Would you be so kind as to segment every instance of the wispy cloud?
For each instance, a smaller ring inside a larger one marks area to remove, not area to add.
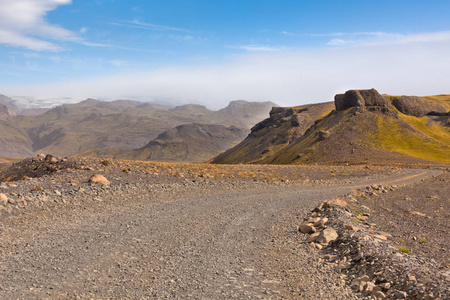
[[[228,48],[244,50],[250,52],[276,52],[289,50],[285,47],[279,47],[260,45],[240,45],[238,46],[228,46]]]
[[[192,31],[186,29],[169,26],[143,22],[138,20],[131,20],[133,21],[128,21],[110,22],[109,24],[111,25],[123,27],[142,29],[146,30],[159,31],[171,31],[184,32],[188,33]]]
[[[296,33],[285,31],[281,31],[283,32],[279,32],[283,35],[289,36],[318,37],[330,37],[359,36],[366,36],[379,37],[383,37],[398,36],[398,34],[389,33],[376,31],[374,32],[342,32],[320,33]]]
[[[0,43],[16,47],[23,47],[37,51],[63,51],[62,47],[51,41],[66,41],[79,42],[83,40],[75,33],[71,31],[55,25],[49,24],[45,19],[46,14],[61,5],[71,4],[71,0],[13,0],[0,0]]]
[[[382,34],[368,38],[362,38],[358,39],[354,37],[350,38],[344,38],[346,37],[332,39],[326,44],[332,46],[371,46],[392,45],[396,45],[416,43],[430,43],[443,42],[450,41],[450,31],[443,31],[441,32],[423,33],[406,35],[400,34]]]

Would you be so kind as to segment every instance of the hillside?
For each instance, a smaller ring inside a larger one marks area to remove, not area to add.
[[[247,130],[241,129],[233,126],[227,127],[221,125],[189,124],[181,125],[162,133],[156,138],[140,149],[134,150],[92,149],[79,154],[79,156],[88,157],[111,158],[133,160],[172,161],[207,161],[225,150],[232,147],[244,139],[247,135]]]
[[[40,152],[48,153],[59,156],[69,156],[91,149],[108,149],[129,150],[141,148],[161,133],[179,125],[192,123],[213,124],[228,126],[234,126],[247,129],[264,118],[275,103],[265,102],[252,103],[244,101],[232,101],[227,108],[217,111],[212,111],[202,106],[196,105],[186,105],[174,108],[135,101],[121,100],[106,102],[93,99],[88,99],[79,103],[62,105],[54,108],[41,115],[33,116],[20,115],[6,120],[3,126],[16,129],[12,131],[4,130],[0,131],[0,140],[4,141],[4,145],[0,149],[0,155],[21,157]]]
[[[299,127],[307,129],[298,131],[301,135],[290,135],[286,136],[282,134],[294,131],[295,126],[277,113],[281,108],[272,110],[271,117],[257,124],[247,138],[241,143],[212,160],[213,163],[270,163],[275,164],[324,163],[363,163],[408,162],[424,160],[443,162],[450,162],[450,133],[449,120],[450,96],[412,97],[381,96],[377,91],[373,90],[352,90],[335,97],[334,110],[323,116],[318,116],[311,125],[311,119],[302,120]],[[308,111],[300,110],[299,117]]]

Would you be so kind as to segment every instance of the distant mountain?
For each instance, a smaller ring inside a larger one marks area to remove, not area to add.
[[[179,125],[194,123],[233,126],[248,129],[256,123],[266,117],[274,103],[269,102],[257,103],[238,101],[241,110],[232,109],[236,104],[232,101],[226,110],[212,111],[200,105],[185,105],[173,108],[168,106],[151,104],[128,100],[120,100],[109,102],[101,101],[94,99],[88,99],[79,103],[58,106],[42,114],[34,116],[20,115],[8,118],[3,125],[15,129],[8,132],[1,130],[0,139],[6,142],[0,146],[0,156],[22,156],[42,152],[60,156],[68,156],[83,152],[89,149],[111,149],[128,150],[141,148],[161,133]]]
[[[253,127],[248,137],[236,146],[217,156],[211,162],[218,163],[264,163],[281,164],[324,163],[401,162],[426,160],[444,162],[450,162],[450,123],[449,119],[450,95],[443,95],[426,97],[382,96],[373,90],[352,90],[335,97],[335,102],[288,108],[275,108],[270,112],[270,117]]]
[[[19,108],[15,105],[14,100],[6,96],[0,94],[0,119],[4,119],[8,117],[16,116],[19,112]]]
[[[134,160],[173,161],[206,161],[243,140],[247,136],[248,131],[233,126],[227,127],[221,125],[207,124],[195,124],[189,124],[181,125],[162,133],[155,139],[151,141],[141,149],[133,150],[119,150],[97,149],[89,150],[80,154],[80,156],[98,157]]]

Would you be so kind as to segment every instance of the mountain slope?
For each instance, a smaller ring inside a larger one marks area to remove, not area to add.
[[[110,157],[118,159],[139,160],[166,161],[205,161],[213,157],[243,140],[247,134],[247,130],[241,129],[233,126],[227,127],[221,125],[189,124],[181,125],[162,133],[155,139],[151,141],[141,149],[133,150],[111,150],[106,149],[102,150],[94,149],[82,153],[78,156],[99,157]]]
[[[417,117],[399,112],[391,103],[387,97],[383,97],[374,90],[361,90],[359,91],[349,91],[342,95],[336,95],[335,100],[336,109],[318,120],[306,130],[303,135],[289,139],[283,138],[271,124],[276,120],[277,116],[272,113],[270,119],[264,121],[255,126],[251,133],[242,143],[213,159],[213,163],[264,163],[283,164],[320,162],[321,163],[350,163],[428,160],[444,162],[450,162],[450,134],[448,110],[448,102],[438,99],[439,103],[444,109],[439,112],[433,110],[421,117]],[[282,132],[292,131],[292,126],[286,125]],[[306,121],[305,125],[309,126],[310,122]],[[259,137],[259,132],[265,133]],[[411,114],[418,110],[413,109]]]
[[[313,104],[287,108],[276,107],[271,110],[270,117],[264,120],[253,127],[249,136],[242,142],[235,147],[230,149],[213,160],[214,163],[248,163],[257,162],[269,157],[287,145],[299,138],[305,133],[307,129],[313,125],[315,121],[332,111],[335,105],[331,102],[326,103]]]

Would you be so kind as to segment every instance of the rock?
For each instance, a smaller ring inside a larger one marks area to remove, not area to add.
[[[44,190],[42,186],[36,185],[38,186],[34,186],[31,190],[32,191],[43,191]]]
[[[0,204],[3,204],[1,203],[2,201],[4,205],[6,205],[8,201],[8,198],[5,194],[1,193],[0,194]]]
[[[354,291],[358,292],[362,292],[364,289],[367,283],[365,281],[361,281],[356,279],[354,280],[353,280],[350,286]]]
[[[95,174],[91,176],[88,182],[91,183],[98,184],[109,185],[110,183],[103,175],[97,174]]]
[[[344,226],[345,229],[355,231],[359,230],[359,228],[358,228],[354,225],[350,223],[346,224]]]
[[[372,234],[370,235],[376,239],[381,240],[382,240],[386,241],[387,239],[387,237],[383,235],[379,234]]]
[[[421,213],[417,211],[411,211],[410,213],[414,215],[423,216],[423,217],[427,215],[422,213]]]
[[[385,299],[386,297],[386,296],[383,292],[379,291],[373,291],[370,295],[376,299]]]
[[[315,224],[314,222],[314,227],[322,227],[328,222],[328,218],[324,217],[325,218],[319,218],[319,220],[316,220]]]
[[[393,99],[392,103],[400,112],[404,114],[413,116],[420,117],[431,114],[438,115],[445,115],[447,111],[446,108],[436,103],[429,102],[418,97],[412,96],[400,96],[402,97],[397,97]]]
[[[313,233],[307,236],[306,239],[307,242],[314,242],[317,237],[320,233],[321,232],[315,232],[317,233]]]
[[[323,206],[326,208],[329,207],[345,207],[349,204],[344,200],[339,198],[334,198],[336,199],[329,200],[325,202]]]
[[[374,89],[368,90],[350,90],[343,94],[337,94],[335,97],[335,105],[337,111],[342,111],[347,109],[351,107],[376,106],[386,108],[390,108],[390,101],[386,98],[382,96]]]
[[[316,242],[326,244],[337,239],[338,238],[338,234],[332,227],[328,227],[322,231],[316,239]]]
[[[41,153],[39,155],[38,153],[36,157],[39,158],[44,158],[47,156],[45,154]]]
[[[312,217],[308,219],[307,222],[308,223],[314,224],[322,218],[319,217]]]
[[[356,280],[368,282],[370,280],[369,276],[365,275],[362,276],[355,279]]]
[[[321,250],[323,247],[322,245],[317,243],[313,243],[314,247],[317,249]]]
[[[395,291],[394,295],[395,299],[405,299],[409,296],[408,295],[406,292],[402,291]]]
[[[325,140],[331,135],[329,131],[325,131],[321,130],[318,132],[319,140],[321,141]]]
[[[312,224],[306,223],[299,225],[299,231],[303,233],[308,234],[315,233],[316,231],[316,229]]]
[[[372,292],[375,287],[376,287],[375,283],[368,281],[366,284],[365,291],[368,292]]]
[[[369,216],[358,216],[355,218],[361,221],[367,221],[368,217]]]

